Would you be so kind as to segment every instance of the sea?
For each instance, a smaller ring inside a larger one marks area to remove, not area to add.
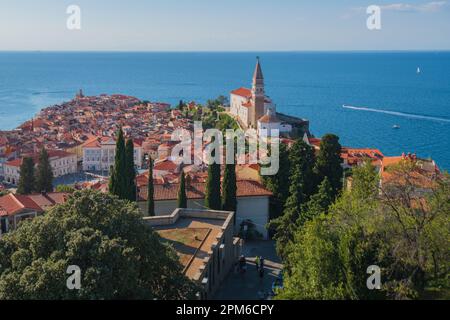
[[[177,104],[181,100],[203,103],[220,95],[228,96],[230,91],[243,86],[250,87],[257,55],[260,57],[266,84],[266,93],[273,99],[279,112],[309,119],[311,132],[317,137],[330,133],[337,134],[343,146],[377,148],[389,156],[410,152],[424,158],[433,158],[444,171],[450,169],[450,52],[235,52],[231,53],[209,52],[187,53],[151,52],[0,52],[0,130],[10,130],[29,119],[43,108],[72,99],[80,88],[87,95],[112,94],[118,93],[135,96],[139,99]]]

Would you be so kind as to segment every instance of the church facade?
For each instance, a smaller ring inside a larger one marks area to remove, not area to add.
[[[251,89],[243,87],[232,91],[230,97],[230,113],[239,120],[240,124],[245,128],[251,128],[259,130],[265,129],[270,130],[276,129],[280,131],[280,133],[288,133],[292,130],[292,126],[279,120],[276,114],[276,107],[270,97],[265,94],[264,78],[259,58],[258,57],[253,77]]]

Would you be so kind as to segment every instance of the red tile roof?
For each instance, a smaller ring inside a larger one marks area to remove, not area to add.
[[[234,90],[230,93],[232,94],[240,96],[247,98],[251,98],[252,94],[251,90],[247,88],[241,87],[241,88]]]
[[[20,195],[8,194],[0,198],[0,207],[4,209],[4,212],[9,216],[19,213],[23,210],[35,210],[39,212],[43,211],[35,202],[26,196]]]
[[[65,151],[61,150],[47,150],[49,158],[55,158],[59,159],[71,156],[75,156],[75,154],[69,153]],[[16,159],[6,162],[5,165],[17,167],[21,167],[23,160],[23,158],[16,158]],[[31,155],[31,157],[36,165],[39,161],[39,156],[38,154],[35,154]]]
[[[169,160],[166,160],[155,164],[154,169],[154,170],[163,171],[172,171],[176,170],[177,166],[174,162]]]
[[[15,159],[7,162],[3,165],[13,166],[16,167],[20,167],[22,164],[23,159],[21,158],[17,158],[19,159]]]
[[[50,193],[45,195],[39,194],[28,195],[8,194],[4,196],[0,197],[0,215],[6,215],[11,216],[26,210],[36,211],[40,213],[44,211],[48,208],[56,204],[60,204],[65,202],[67,194],[63,193]]]
[[[269,114],[267,114],[261,117],[258,121],[262,123],[280,123],[280,121],[275,114],[271,113]]]
[[[269,190],[265,189],[263,185],[257,181],[249,180],[241,180],[237,182],[237,197],[272,196],[272,194]],[[154,184],[154,198],[156,201],[167,200],[176,200],[179,188],[179,184],[165,184]],[[206,183],[191,183],[186,187],[187,199],[203,199],[205,196]],[[147,186],[141,188],[139,194],[141,200],[147,200]]]

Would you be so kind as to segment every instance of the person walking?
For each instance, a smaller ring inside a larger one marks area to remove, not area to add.
[[[257,255],[255,260],[256,266],[256,270],[258,273],[260,266],[260,257],[258,256]]]
[[[262,281],[264,277],[264,268],[261,266],[260,265],[259,272],[260,281]]]

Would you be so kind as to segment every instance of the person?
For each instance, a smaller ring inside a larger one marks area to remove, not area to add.
[[[245,256],[241,255],[239,261],[239,266],[241,273],[244,273],[245,271],[246,265],[246,261]]]
[[[256,265],[256,269],[257,273],[259,271],[260,263],[260,257],[258,256],[257,255],[255,261]]]
[[[260,260],[259,264],[261,269],[264,269],[264,258],[261,256],[259,260]]]
[[[264,276],[264,267],[263,269],[260,265],[259,272],[259,276],[261,281],[262,280]]]

